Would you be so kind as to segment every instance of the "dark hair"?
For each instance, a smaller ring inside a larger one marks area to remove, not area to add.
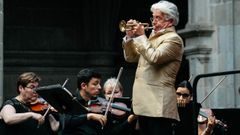
[[[26,73],[22,73],[18,78],[17,83],[17,92],[20,93],[19,91],[19,87],[21,84],[22,87],[26,87],[27,85],[27,84],[36,82],[40,82],[41,79],[40,76],[39,76],[33,72],[24,72]]]
[[[188,89],[190,94],[192,95],[193,88],[192,87],[189,81],[185,80],[181,82],[178,86],[179,87],[187,88]]]
[[[77,87],[80,91],[81,87],[81,83],[89,83],[89,82],[93,77],[96,78],[101,78],[101,74],[94,70],[95,69],[84,68],[86,69],[82,69],[77,75]]]

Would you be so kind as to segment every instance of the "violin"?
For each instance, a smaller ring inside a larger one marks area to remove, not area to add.
[[[37,113],[44,114],[47,112],[48,114],[49,111],[53,112],[57,112],[54,108],[47,103],[44,99],[40,98],[39,97],[36,101],[30,104],[30,107],[32,111]]]
[[[42,115],[43,115],[44,120],[47,115],[48,114],[51,112],[51,115],[54,111],[56,114],[57,110],[55,109],[42,98],[38,97],[36,101],[31,103],[29,107],[30,107],[33,112],[38,113]],[[38,123],[37,128],[39,128],[41,124],[42,123]]]
[[[209,115],[205,112],[201,111],[201,110],[200,108],[199,115],[199,116],[197,120],[198,120],[198,123],[205,123],[207,120]],[[227,131],[227,124],[226,124],[220,120],[216,119],[215,118],[215,123],[220,126],[226,131]]]
[[[106,112],[107,105],[109,101],[108,102],[105,98],[99,97],[98,96],[96,100],[90,100],[88,103],[88,111],[96,113],[101,113],[102,115],[105,111]],[[120,102],[115,102],[110,104],[109,112],[113,115],[117,117],[122,117],[126,116],[127,112],[131,112],[131,109],[127,107],[128,106],[124,103]]]

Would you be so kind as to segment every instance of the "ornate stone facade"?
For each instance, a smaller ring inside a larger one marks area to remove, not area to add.
[[[188,0],[189,11],[188,22],[185,29],[179,30],[179,32],[185,39],[185,53],[186,57],[189,61],[190,73],[193,77],[197,75],[202,74],[217,72],[230,71],[240,69],[239,55],[240,48],[239,44],[240,40],[239,36],[240,32],[240,20],[238,16],[240,12],[238,8],[240,5],[240,0]],[[239,85],[240,77],[239,73],[234,75],[228,75],[221,83],[216,89],[203,103],[203,107],[220,108],[235,108],[240,107]],[[217,77],[212,77],[200,79],[197,88],[197,99],[200,103],[203,100],[222,78],[224,76],[215,76]]]

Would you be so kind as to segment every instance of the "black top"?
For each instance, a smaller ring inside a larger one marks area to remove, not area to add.
[[[98,135],[102,134],[101,124],[99,122],[87,120],[87,114],[84,110],[81,112],[79,112],[79,115],[66,114],[62,115],[62,116],[64,120],[64,127],[63,134],[66,135]],[[77,90],[75,94],[75,96],[79,103],[81,103],[83,106],[87,106],[87,101],[84,100],[81,96],[79,92],[79,90]]]
[[[178,107],[178,109],[180,120],[175,126],[175,135],[193,135],[194,133],[194,128],[193,123],[194,125],[193,110],[193,103],[191,102],[184,107]],[[197,109],[198,107],[197,114],[199,113],[199,110],[201,106],[201,104],[197,103]],[[197,119],[197,118],[198,117],[194,118]]]
[[[3,120],[4,119],[0,119],[0,129],[1,134],[6,135],[34,135],[32,134],[39,135],[49,135],[54,134],[51,129],[49,125],[49,122],[46,120],[44,124],[39,126],[38,125],[38,121],[34,119],[30,118],[26,120],[17,124],[9,125],[5,124]],[[12,98],[12,99],[5,101],[2,107],[9,104],[10,105],[12,105],[15,109],[17,114],[18,113],[30,112],[31,110],[28,106],[20,102],[14,98]]]
[[[110,115],[108,117],[108,121],[106,127],[105,125],[104,135],[134,135],[138,133],[139,132],[133,129],[136,127],[134,127],[136,123],[136,121],[131,124],[127,122],[127,116],[125,117],[117,118],[116,116]]]

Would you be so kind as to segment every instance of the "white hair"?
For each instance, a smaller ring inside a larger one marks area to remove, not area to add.
[[[116,85],[116,82],[118,87],[119,87],[120,91],[124,92],[123,91],[123,87],[119,81],[117,83],[117,79],[115,78],[109,78],[109,80],[108,78],[106,82],[105,82],[103,87],[104,91],[104,93],[106,88],[109,84],[112,88],[113,87]]]
[[[173,25],[176,26],[178,24],[179,20],[179,14],[178,9],[176,5],[168,1],[162,0],[158,2],[153,4],[151,7],[151,12],[155,11],[153,10],[158,10],[164,13],[165,15],[165,19],[170,20],[168,19],[173,19]]]

